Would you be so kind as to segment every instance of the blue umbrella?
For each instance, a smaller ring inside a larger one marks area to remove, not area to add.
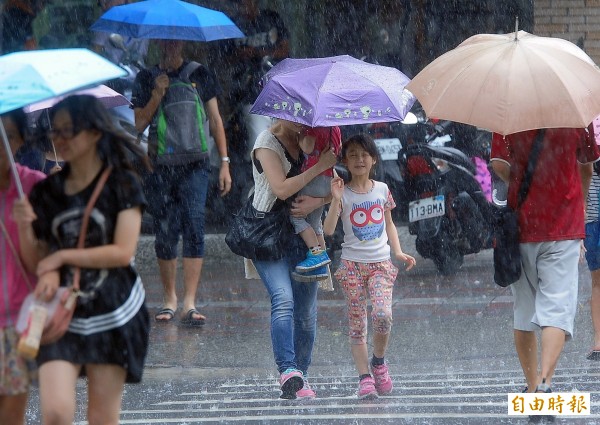
[[[154,39],[169,39],[203,41],[209,41],[245,37],[242,32],[224,13],[178,0],[147,0],[111,8],[98,19],[90,28],[90,30],[114,33],[135,38]]]
[[[128,75],[126,71],[101,56],[86,49],[53,49],[43,50],[18,52],[0,56],[0,114],[37,102],[61,95],[89,86],[94,86],[104,81]],[[16,171],[4,127],[0,119],[0,134],[11,163],[15,181],[21,197],[23,193],[18,175]]]

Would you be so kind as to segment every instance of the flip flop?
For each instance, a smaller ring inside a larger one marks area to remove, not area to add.
[[[181,324],[189,326],[203,326],[205,323],[205,318],[194,318],[194,315],[203,315],[195,308],[191,308],[181,320]]]
[[[155,321],[158,322],[163,323],[167,323],[174,319],[175,314],[174,310],[170,308],[163,308],[155,314]],[[159,318],[159,316],[169,316],[166,318]]]
[[[588,360],[595,361],[600,361],[600,350],[592,350],[586,357]]]

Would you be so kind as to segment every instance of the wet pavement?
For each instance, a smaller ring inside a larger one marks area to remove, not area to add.
[[[168,424],[221,423],[384,424],[478,424],[488,423],[525,424],[528,420],[507,416],[507,393],[522,391],[524,383],[512,341],[512,298],[510,290],[497,287],[492,280],[492,250],[465,257],[465,264],[454,277],[440,276],[431,261],[417,257],[417,268],[400,274],[394,292],[394,325],[387,358],[395,385],[393,394],[374,401],[358,401],[355,395],[357,379],[348,344],[344,297],[336,283],[335,292],[319,292],[318,334],[309,379],[319,396],[316,400],[280,401],[269,333],[270,310],[267,293],[259,280],[244,280],[242,261],[228,252],[221,235],[209,235],[203,277],[197,306],[208,318],[203,328],[186,328],[175,320],[171,323],[152,323],[150,346],[143,383],[125,387],[121,424],[163,423]],[[580,300],[574,340],[566,345],[554,382],[555,391],[580,391],[592,393],[592,415],[585,418],[559,418],[556,423],[600,424],[598,381],[600,364],[587,361],[585,355],[592,342],[589,312],[590,279],[586,264],[580,266]],[[162,291],[151,247],[151,237],[143,237],[136,260],[146,288],[148,306],[153,314],[161,307]],[[85,386],[83,381],[79,382],[77,422],[85,419]],[[404,251],[415,254],[414,240],[403,227],[398,227]],[[31,424],[40,423],[35,391],[28,412]]]

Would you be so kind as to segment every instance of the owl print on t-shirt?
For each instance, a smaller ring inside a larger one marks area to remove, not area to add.
[[[351,213],[350,214],[350,220],[352,224],[352,230],[357,239],[362,242],[378,239],[382,235],[384,228],[384,199],[378,199],[375,201],[368,201],[358,204],[353,204]]]

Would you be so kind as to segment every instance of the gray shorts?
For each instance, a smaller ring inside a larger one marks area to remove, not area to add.
[[[578,294],[578,265],[580,250],[580,240],[564,240],[558,241],[535,243],[520,243],[520,249],[522,260],[522,274],[520,279],[511,286],[514,299],[514,329],[526,331],[530,331],[549,326],[564,330],[568,339],[572,337],[577,306]]]

